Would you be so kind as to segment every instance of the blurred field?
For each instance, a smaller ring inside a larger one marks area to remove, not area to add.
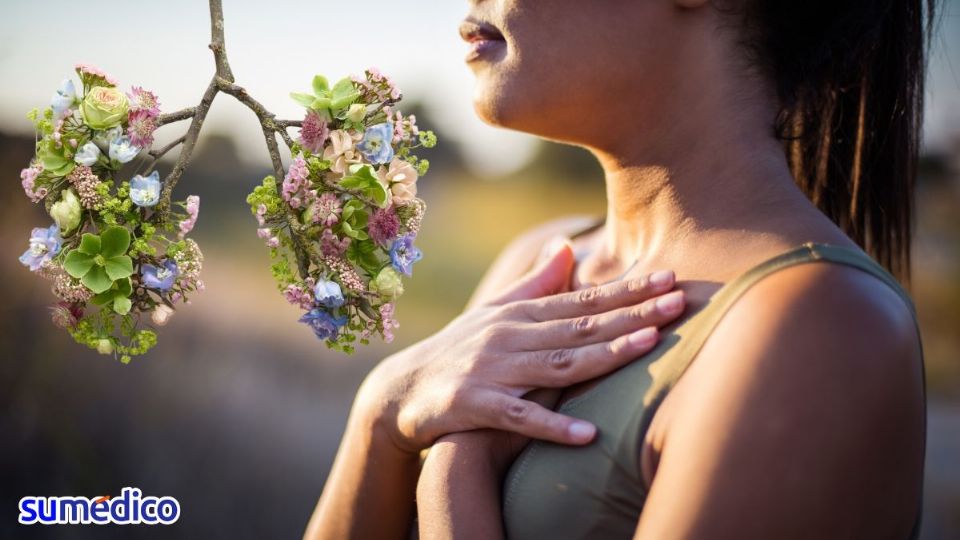
[[[431,157],[438,166],[421,184],[429,209],[419,243],[426,254],[397,310],[402,326],[393,346],[377,345],[349,358],[329,353],[306,328],[294,323],[298,313],[274,291],[267,267],[267,252],[254,234],[255,222],[242,203],[246,194],[266,171],[233,169],[237,159],[229,140],[205,135],[195,163],[182,183],[182,194],[199,193],[203,203],[196,236],[206,256],[204,276],[209,289],[173,318],[155,352],[126,367],[80,348],[49,324],[46,306],[52,299],[46,285],[16,262],[32,226],[47,224],[47,216],[23,197],[16,177],[31,155],[33,141],[0,136],[0,190],[5,210],[0,216],[0,241],[9,249],[0,262],[4,302],[0,303],[0,345],[5,355],[0,367],[0,432],[0,483],[6,518],[0,521],[1,538],[169,538],[297,538],[324,483],[355,389],[371,366],[388,353],[434,332],[458,313],[488,263],[509,239],[527,227],[561,214],[602,214],[603,194],[597,169],[577,151],[547,146],[533,165],[511,177],[492,181],[471,177],[451,144],[445,154]],[[921,192],[914,292],[923,326],[931,404],[925,539],[960,538],[960,318],[960,188],[954,156],[928,158]],[[179,524],[167,529],[14,528],[16,501],[25,494],[114,494],[127,485],[140,487],[147,494],[178,496],[184,510]]]

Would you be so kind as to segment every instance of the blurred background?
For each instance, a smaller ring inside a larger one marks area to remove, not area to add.
[[[419,243],[426,254],[397,309],[402,326],[393,345],[374,345],[349,358],[328,352],[296,318],[300,315],[275,292],[268,269],[268,258],[243,199],[268,171],[269,162],[254,115],[223,94],[214,104],[192,164],[178,188],[179,196],[200,195],[202,212],[194,236],[204,250],[207,289],[170,321],[153,353],[126,366],[82,348],[49,323],[49,287],[16,262],[33,226],[46,226],[50,218],[23,196],[18,175],[33,155],[33,135],[25,111],[43,106],[76,61],[96,64],[122,81],[122,86],[141,85],[158,93],[165,112],[196,104],[212,73],[206,1],[178,0],[134,6],[118,0],[96,0],[83,4],[51,0],[40,2],[4,2],[0,19],[0,80],[5,81],[0,111],[0,241],[8,250],[0,262],[3,292],[0,312],[0,538],[292,538],[299,537],[325,481],[355,391],[366,372],[383,357],[438,330],[460,311],[488,263],[513,236],[549,218],[572,214],[603,214],[602,173],[585,152],[486,127],[472,116],[471,75],[461,61],[466,49],[455,33],[467,3],[408,0],[400,13],[386,0],[365,1],[364,13],[391,12],[383,17],[364,17],[362,36],[331,2],[225,0],[228,51],[237,81],[281,117],[296,117],[298,107],[286,97],[289,90],[307,89],[314,72],[336,78],[374,64],[391,75],[406,92],[404,112],[416,112],[421,126],[438,131],[442,145],[425,154],[435,165],[419,186],[429,208]],[[960,539],[960,75],[960,5],[946,0],[931,57],[926,139],[920,183],[913,291],[922,324],[929,396],[929,434],[923,539]],[[183,508],[180,523],[167,528],[17,527],[17,501],[24,495],[86,495],[118,493],[123,486],[139,486],[145,494],[177,496]],[[157,145],[181,135],[186,123],[162,128]],[[90,25],[110,39],[87,38]]]

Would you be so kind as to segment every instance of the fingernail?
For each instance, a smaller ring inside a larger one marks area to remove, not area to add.
[[[590,440],[595,436],[596,429],[593,425],[587,422],[580,421],[576,421],[569,426],[568,433],[572,439],[585,442]]]
[[[628,335],[627,339],[630,344],[635,347],[646,346],[648,345],[656,338],[657,332],[656,328],[652,327],[648,327],[640,330]]]
[[[661,297],[656,300],[655,305],[660,313],[666,315],[672,315],[677,313],[683,308],[683,295],[682,291],[676,291]]]
[[[668,286],[673,280],[674,276],[674,272],[667,270],[662,270],[654,273],[650,275],[649,279],[651,284],[658,287]]]

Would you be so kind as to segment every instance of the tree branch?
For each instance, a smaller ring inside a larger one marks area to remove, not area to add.
[[[160,116],[157,121],[157,127],[181,120],[192,119],[187,133],[164,147],[148,152],[152,159],[148,168],[153,168],[157,161],[177,146],[182,146],[178,158],[172,170],[166,177],[157,210],[163,221],[169,219],[172,192],[187,166],[195,148],[204,121],[217,94],[222,92],[231,95],[257,115],[263,133],[276,181],[281,182],[285,174],[276,134],[280,136],[288,148],[293,148],[294,142],[286,130],[290,127],[302,127],[302,120],[277,120],[275,115],[250,95],[244,87],[237,85],[227,57],[222,0],[209,0],[211,23],[211,40],[209,47],[214,54],[215,73],[198,105]],[[303,235],[303,228],[295,211],[289,208],[283,224],[290,230],[294,245],[293,249],[301,277],[306,278],[308,270],[308,244]]]

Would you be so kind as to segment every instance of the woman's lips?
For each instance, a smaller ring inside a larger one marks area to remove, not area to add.
[[[467,63],[485,59],[489,60],[501,53],[507,44],[501,32],[494,26],[488,23],[467,18],[460,26],[460,36],[470,44],[471,48],[466,57]]]

